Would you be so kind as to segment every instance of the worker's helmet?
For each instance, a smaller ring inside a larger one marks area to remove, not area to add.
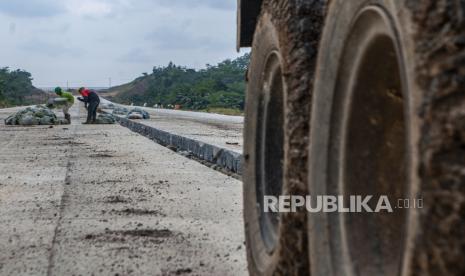
[[[56,94],[61,95],[62,93],[63,92],[61,87],[56,87],[54,91],[55,91]]]

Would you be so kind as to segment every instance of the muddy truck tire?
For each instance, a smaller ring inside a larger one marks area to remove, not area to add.
[[[254,34],[248,78],[245,113],[244,148],[244,211],[248,266],[251,275],[307,275],[309,271],[307,241],[307,223],[305,211],[293,213],[264,213],[264,196],[295,195],[307,195],[307,177],[308,159],[307,155],[311,100],[315,66],[318,46],[325,8],[325,1],[264,1]]]
[[[465,275],[465,45],[465,5],[463,1],[431,0],[420,1],[374,0],[333,0],[329,9],[320,46],[312,106],[309,159],[309,191],[316,195],[372,195],[376,198],[382,195],[387,195],[394,209],[393,213],[317,213],[309,215],[309,243],[311,275]],[[408,208],[396,209],[399,199],[409,199],[412,205]]]

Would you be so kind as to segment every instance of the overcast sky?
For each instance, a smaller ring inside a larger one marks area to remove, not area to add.
[[[177,64],[202,69],[207,63],[214,64],[226,58],[234,58],[238,56],[235,50],[236,26],[236,0],[0,0],[0,67],[8,66],[13,69],[23,69],[32,73],[34,85],[42,87],[65,86],[67,81],[73,86],[108,86],[110,76],[113,85],[127,82],[139,76],[144,72],[150,73],[153,67],[165,65],[172,61]]]

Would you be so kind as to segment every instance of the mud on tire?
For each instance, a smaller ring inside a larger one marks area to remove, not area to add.
[[[249,68],[247,89],[244,155],[244,212],[248,262],[250,275],[307,275],[308,271],[306,213],[302,212],[276,215],[263,213],[263,196],[284,194],[307,195],[307,156],[311,94],[314,78],[313,73],[325,8],[325,1],[264,1],[253,44],[251,63]]]
[[[313,194],[361,194],[388,195],[394,204],[398,198],[423,199],[423,208],[395,210],[393,214],[312,214],[309,218],[309,235],[310,259],[312,275],[465,275],[465,145],[465,5],[463,1],[435,0],[418,1],[410,0],[333,0],[329,10],[319,53],[317,78],[312,109],[309,188]]]

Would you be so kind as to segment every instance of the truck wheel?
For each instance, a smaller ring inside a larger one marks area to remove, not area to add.
[[[324,1],[314,1],[311,5],[296,1],[286,1],[286,5],[279,1],[265,1],[262,8],[262,13],[256,28],[252,50],[251,64],[249,68],[245,114],[244,147],[244,214],[248,264],[250,275],[308,275],[307,230],[306,214],[303,210],[293,213],[264,213],[264,196],[295,195],[307,195],[307,155],[308,139],[311,90],[313,83],[313,76],[316,53],[323,19]],[[312,14],[311,21],[307,18]]]
[[[465,90],[465,5],[457,1],[333,0],[329,11],[320,47],[312,110],[309,159],[309,189],[313,196],[322,195],[373,195],[375,200],[386,194],[394,212],[368,213],[314,213],[309,216],[309,236],[311,275],[465,275],[465,158]],[[374,209],[377,199],[370,206]]]

